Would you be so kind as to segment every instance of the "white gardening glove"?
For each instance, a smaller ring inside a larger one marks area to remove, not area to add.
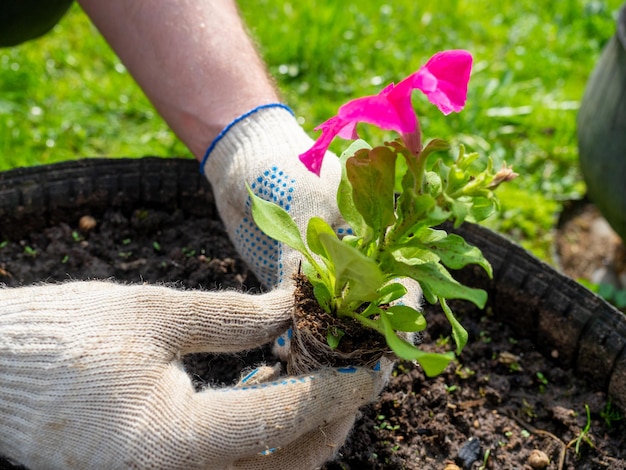
[[[238,252],[264,285],[271,288],[281,285],[293,286],[292,275],[297,271],[301,258],[298,252],[280,244],[260,231],[252,219],[250,208],[250,200],[245,184],[249,184],[253,192],[264,199],[277,203],[289,213],[303,233],[310,217],[319,216],[340,232],[342,221],[337,205],[336,195],[341,176],[341,167],[337,156],[327,155],[319,177],[312,173],[300,162],[298,155],[309,149],[313,144],[312,140],[303,130],[289,110],[284,105],[272,104],[257,108],[231,123],[215,140],[209,149],[202,165],[203,172],[211,183],[220,215]]]
[[[0,288],[0,453],[32,469],[219,469],[240,468],[269,469],[311,469],[333,456],[351,428],[358,408],[378,395],[387,375],[363,369],[328,369],[309,375],[265,383],[196,392],[179,359],[183,354],[198,352],[225,353],[253,348],[272,340],[287,327],[293,299],[286,289],[255,296],[228,291],[217,292],[179,291],[159,286],[137,285],[133,286],[94,281],[16,288]]]

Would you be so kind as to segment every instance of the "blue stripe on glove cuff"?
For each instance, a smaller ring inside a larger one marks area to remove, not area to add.
[[[295,116],[294,112],[286,105],[279,103],[271,103],[258,106],[238,117],[228,124],[218,135],[212,142],[208,148],[204,156],[200,166],[200,172],[204,175],[204,170],[205,164],[213,150],[217,144],[226,134],[232,127],[242,120],[255,113],[263,109],[275,107],[282,108],[286,110],[290,113]]]

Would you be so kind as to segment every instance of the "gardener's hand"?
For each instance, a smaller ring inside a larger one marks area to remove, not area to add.
[[[196,392],[180,361],[181,355],[194,352],[233,352],[253,348],[272,340],[287,327],[293,300],[288,290],[275,290],[267,294],[253,296],[232,292],[181,291],[149,285],[127,286],[97,281],[56,285],[0,289],[0,453],[31,468],[108,468],[220,469],[231,468],[312,468],[331,457],[350,430],[358,408],[377,396],[387,375],[362,369],[324,370],[312,375],[259,384]]]
[[[280,284],[292,289],[293,285],[292,275],[297,271],[301,257],[299,253],[271,239],[258,229],[251,216],[249,197],[245,184],[247,183],[258,196],[281,205],[292,217],[303,234],[309,219],[313,216],[319,216],[338,230],[342,220],[337,208],[336,195],[341,175],[341,167],[335,155],[325,158],[320,177],[308,171],[297,157],[314,144],[288,110],[280,105],[271,105],[255,109],[226,128],[209,149],[203,163],[203,169],[213,188],[217,205],[228,232],[239,253],[266,287],[275,287]]]

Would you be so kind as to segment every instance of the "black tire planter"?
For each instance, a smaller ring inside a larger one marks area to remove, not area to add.
[[[556,357],[563,367],[572,369],[587,379],[588,384],[608,393],[622,410],[626,410],[626,315],[574,280],[565,276],[517,245],[494,232],[474,224],[465,224],[456,231],[470,243],[480,248],[494,269],[494,276],[491,281],[479,269],[465,269],[455,277],[461,282],[487,290],[489,297],[487,308],[491,310],[497,318],[515,327],[519,334],[530,338],[541,352]]]
[[[164,159],[149,157],[140,159],[88,159],[12,170],[0,173],[0,239],[17,239],[30,232],[41,228],[50,223],[73,219],[79,211],[89,209],[95,215],[110,207],[122,208],[143,204],[167,208],[178,207],[192,213],[199,213],[218,217],[210,187],[198,169],[198,164],[195,160],[179,159]]]
[[[465,224],[455,231],[465,237],[468,242],[480,248],[494,268],[494,279],[489,280],[480,269],[467,268],[454,274],[460,281],[487,290],[489,294],[488,310],[499,320],[512,324],[521,336],[530,337],[541,352],[554,357],[556,351],[560,364],[586,378],[590,388],[607,392],[617,406],[626,412],[626,316],[575,281],[565,276],[497,233],[474,224]],[[90,159],[0,172],[0,240],[15,240],[52,222],[74,221],[78,215],[87,211],[95,216],[110,207],[131,208],[136,205],[182,209],[219,219],[209,183],[199,174],[197,161],[185,159],[164,159],[147,157],[140,159]]]

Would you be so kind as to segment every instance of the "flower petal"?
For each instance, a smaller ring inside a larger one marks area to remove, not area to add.
[[[414,89],[420,89],[435,106],[444,114],[461,111],[465,105],[473,58],[469,52],[462,50],[451,50],[437,53],[422,67],[396,85],[392,83],[386,87],[377,95],[362,97],[349,102],[340,107],[337,115],[314,129],[323,131],[311,149],[298,156],[307,168],[319,176],[323,158],[331,142],[335,136],[351,139],[357,138],[356,129],[357,122],[365,122],[386,130],[393,130],[400,133],[408,148],[415,153],[421,150],[421,133],[411,99],[411,94]]]
[[[418,79],[422,85],[421,89],[430,101],[438,107],[442,113],[447,114],[453,111],[458,112],[462,110],[465,105],[472,64],[472,57],[469,52],[462,50],[450,50],[435,54],[422,69],[423,73]],[[436,87],[432,87],[433,79],[436,80]]]
[[[382,94],[359,98],[349,102],[340,107],[338,115],[342,120],[353,122],[365,122],[386,130],[394,130],[400,133],[409,132],[415,130],[415,115],[410,102],[410,96],[403,102],[399,100],[395,101],[391,101],[388,94]]]
[[[358,123],[357,121],[354,121],[349,123],[338,132],[338,136],[347,140],[354,140],[358,139],[358,135],[356,131],[356,127]]]
[[[422,91],[432,103],[438,107],[442,113],[447,114],[453,111],[458,112],[462,110],[465,104],[467,95],[467,88],[470,76],[472,63],[472,57],[469,52],[462,50],[451,50],[437,53],[431,57],[427,63],[417,71],[400,82],[389,94],[391,100],[405,100],[407,96],[410,104],[410,93],[414,88]]]
[[[336,135],[340,134],[342,130],[351,124],[340,119],[339,116],[335,116],[316,127],[315,130],[322,130],[322,134],[318,138],[310,149],[298,156],[301,162],[306,166],[308,170],[314,173],[318,176],[320,175],[323,158],[330,144]],[[354,127],[356,122],[350,131],[354,132]]]

